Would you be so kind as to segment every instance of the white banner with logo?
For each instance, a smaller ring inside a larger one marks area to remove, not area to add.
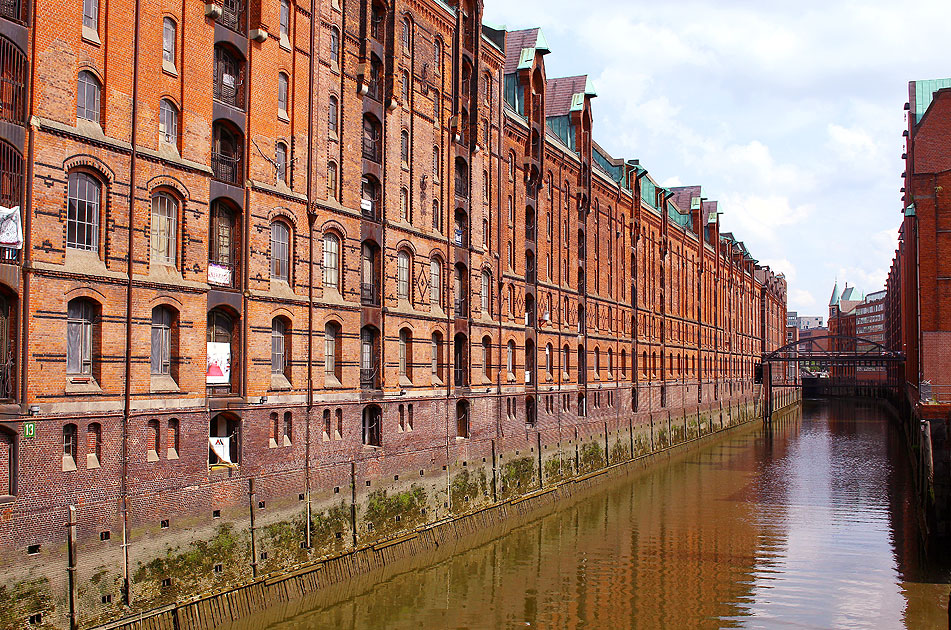
[[[209,444],[212,450],[217,456],[221,463],[229,465],[233,465],[230,455],[230,437],[221,437],[211,436],[209,439]]]
[[[20,208],[18,205],[11,208],[0,206],[0,246],[21,250],[23,243],[23,237]]]
[[[230,343],[212,342],[207,342],[207,357],[206,384],[214,385],[221,384],[229,384],[231,380],[230,373],[231,366],[230,361],[231,347]]]
[[[223,286],[230,286],[232,282],[232,272],[230,267],[213,263],[209,263],[208,268],[208,283]]]

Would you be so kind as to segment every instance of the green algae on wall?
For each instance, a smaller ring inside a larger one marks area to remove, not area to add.
[[[0,584],[0,628],[12,628],[23,627],[22,622],[31,615],[39,612],[54,611],[54,602],[48,578],[44,577],[23,579],[13,584],[12,590],[8,592],[6,586]],[[35,627],[47,627],[44,623],[44,626],[32,626]]]
[[[532,488],[532,483],[535,472],[535,460],[531,457],[525,456],[505,463],[502,467],[500,475],[501,485],[501,498],[504,500],[513,496],[529,492]]]
[[[404,528],[412,528],[424,521],[424,515],[422,510],[426,507],[427,497],[425,489],[414,483],[409,490],[389,495],[386,489],[377,490],[370,493],[367,498],[364,520],[370,529],[371,524],[375,537],[383,537]]]
[[[630,458],[630,448],[629,444],[620,439],[618,439],[611,448],[610,457],[610,463],[613,464],[626,460]]]
[[[184,550],[179,547],[168,549],[164,557],[159,557],[138,566],[133,575],[136,592],[136,601],[146,602],[152,607],[177,601],[208,589],[214,583],[233,583],[250,576],[250,542],[244,533],[236,533],[231,523],[222,523],[211,540],[195,540],[190,542]]]
[[[592,441],[581,445],[580,451],[580,473],[585,474],[599,469],[605,467],[604,451],[598,442]]]
[[[457,513],[465,511],[470,502],[481,502],[482,498],[487,497],[488,491],[487,476],[484,468],[480,468],[478,480],[474,473],[470,474],[469,470],[463,470],[453,477],[450,488],[450,498],[452,511]]]

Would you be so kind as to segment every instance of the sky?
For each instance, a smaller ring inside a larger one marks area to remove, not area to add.
[[[548,78],[587,73],[599,94],[593,102],[595,140],[614,157],[640,160],[657,182],[665,186],[702,185],[704,197],[719,201],[721,228],[745,242],[754,257],[788,278],[788,308],[804,315],[825,315],[834,282],[847,283],[866,293],[883,289],[896,244],[901,208],[903,136],[909,80],[951,77],[951,4],[948,0],[763,2],[759,0],[725,0],[717,2],[594,0],[485,0],[483,21],[512,30],[541,26],[552,52],[545,59]]]

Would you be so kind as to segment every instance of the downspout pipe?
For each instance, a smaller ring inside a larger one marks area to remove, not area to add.
[[[27,120],[27,168],[25,184],[25,199],[23,212],[24,228],[23,261],[21,266],[22,282],[22,299],[18,301],[19,307],[19,316],[17,321],[20,329],[19,386],[19,399],[22,413],[28,406],[27,369],[29,354],[29,328],[27,320],[29,316],[30,281],[32,269],[32,212],[34,160],[34,148],[35,128],[32,122],[35,104],[34,93],[34,79],[33,64],[36,57],[36,37],[31,37],[30,61],[27,65],[29,93],[27,98],[29,105]],[[35,25],[36,0],[30,2],[29,27]]]
[[[306,510],[305,545],[307,549],[311,549],[311,507],[310,460],[311,438],[311,420],[314,402],[313,373],[313,341],[314,307],[313,285],[314,267],[314,228],[316,217],[314,202],[313,181],[314,117],[314,94],[316,34],[315,22],[316,10],[316,0],[311,0],[310,9],[310,30],[309,37],[311,53],[309,57],[308,88],[308,132],[306,185],[307,189],[308,252],[308,326],[307,349],[307,405],[305,447],[305,488]]]
[[[120,510],[122,518],[123,598],[125,606],[131,605],[132,597],[129,566],[128,541],[128,469],[129,447],[128,443],[131,408],[131,373],[133,290],[133,254],[134,236],[133,223],[135,215],[137,150],[136,145],[138,126],[138,109],[139,61],[140,51],[139,42],[141,22],[141,0],[136,0],[134,9],[133,56],[133,71],[131,121],[131,147],[129,185],[129,220],[127,246],[127,275],[125,341],[124,396],[124,409],[122,419],[122,448],[120,498]]]

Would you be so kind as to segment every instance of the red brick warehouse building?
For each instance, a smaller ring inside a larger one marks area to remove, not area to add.
[[[601,465],[688,437],[693,415],[699,431],[754,400],[753,374],[762,354],[784,344],[785,278],[757,264],[742,242],[720,229],[720,212],[697,186],[664,190],[638,161],[611,157],[594,141],[593,88],[587,77],[547,78],[548,45],[539,29],[507,32],[481,25],[482,5],[468,2],[340,0],[178,3],[84,0],[82,10],[43,0],[1,6],[0,205],[22,207],[23,249],[5,248],[0,256],[0,340],[5,356],[0,424],[0,560],[8,593],[32,583],[44,597],[5,605],[16,620],[38,615],[63,626],[62,530],[54,527],[70,504],[78,506],[81,575],[106,575],[78,593],[83,624],[116,617],[123,602],[141,610],[245,576],[239,563],[220,562],[199,577],[161,576],[152,562],[246,514],[249,478],[256,480],[262,522],[276,527],[299,516],[307,523],[350,500],[353,517],[326,531],[308,525],[299,550],[263,540],[259,571],[276,570],[316,553],[340,550],[517,492]],[[376,492],[414,492],[420,503],[411,517],[375,518],[368,500]],[[506,477],[504,463],[527,455],[526,478]],[[480,489],[455,492],[461,473],[483,478]],[[225,450],[211,451],[208,437],[220,437]]]

